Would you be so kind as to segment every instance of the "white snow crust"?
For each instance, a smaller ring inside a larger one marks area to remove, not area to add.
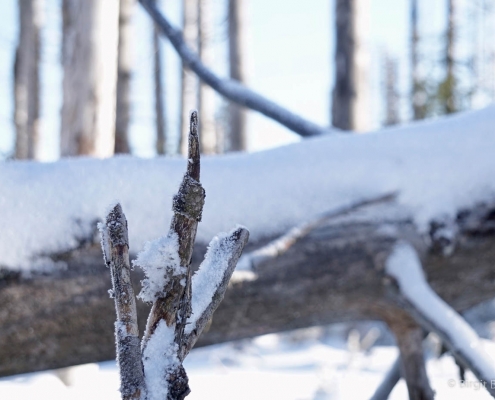
[[[148,394],[148,400],[162,400],[167,398],[168,390],[168,383],[165,378],[169,372],[173,371],[179,364],[177,357],[178,345],[174,342],[175,334],[174,327],[168,327],[163,319],[158,325],[154,333],[150,338],[146,345],[143,355],[143,361],[146,385]]]
[[[491,358],[483,347],[482,342],[472,327],[431,289],[426,280],[418,255],[412,246],[405,242],[399,242],[395,247],[386,264],[386,272],[398,282],[401,292],[428,320],[433,321],[440,330],[449,334],[453,344],[462,354],[470,358],[474,365],[478,367],[479,371],[483,371],[483,376],[495,379],[495,360]]]
[[[192,276],[192,300],[191,298],[192,314],[185,328],[185,333],[190,334],[196,327],[197,320],[207,308],[222,280],[228,267],[228,259],[232,251],[235,242],[229,239],[231,233],[222,233],[217,236],[210,242],[205,258],[197,272]]]
[[[133,265],[142,268],[146,277],[142,282],[143,287],[138,297],[147,302],[153,302],[159,297],[163,297],[163,290],[169,281],[171,276],[176,276],[186,272],[186,268],[180,266],[178,237],[175,232],[171,232],[168,236],[161,237],[150,242],[146,242],[143,250],[137,255],[137,259],[133,261]]]
[[[202,222],[199,226],[197,239],[205,243],[218,232],[225,231],[238,222],[250,228],[251,241],[276,236],[331,209],[362,199],[399,191],[398,205],[408,211],[420,229],[425,230],[433,218],[454,217],[458,210],[495,199],[495,128],[495,104],[482,110],[361,135],[337,134],[306,139],[297,143],[253,154],[233,154],[215,157],[203,157],[201,181],[207,193]],[[179,186],[187,160],[163,157],[147,160],[124,156],[105,160],[84,158],[68,159],[46,164],[25,161],[3,162],[0,166],[0,266],[16,269],[28,269],[44,254],[66,251],[77,246],[79,239],[90,236],[98,219],[103,219],[106,205],[118,198],[128,219],[131,251],[138,252],[145,242],[162,235],[167,231],[171,215],[172,198]]]

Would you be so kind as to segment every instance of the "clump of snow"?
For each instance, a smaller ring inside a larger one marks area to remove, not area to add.
[[[418,309],[425,318],[432,322],[443,332],[448,334],[452,343],[458,351],[477,367],[484,377],[495,378],[495,361],[487,355],[482,342],[472,327],[437,295],[430,287],[426,280],[421,263],[415,250],[409,243],[399,242],[394,248],[386,263],[386,272],[397,281],[401,292],[412,305]]]
[[[166,377],[179,366],[179,361],[177,358],[178,345],[174,342],[175,336],[175,331],[174,327],[168,327],[163,319],[157,326],[155,331],[146,344],[143,353],[143,362],[146,384],[148,395],[148,400],[162,400],[167,398],[168,390],[168,383]]]
[[[165,287],[169,281],[171,276],[177,276],[186,272],[185,267],[181,267],[180,263],[178,237],[175,232],[171,232],[168,236],[161,237],[155,240],[146,243],[142,252],[138,254],[137,258],[133,263],[134,266],[138,266],[142,268],[146,277],[142,282],[143,288],[138,297],[147,302],[152,302],[162,295]]]
[[[226,271],[229,265],[228,261],[233,250],[235,243],[231,237],[232,232],[228,233],[222,233],[212,239],[210,243],[203,262],[201,264],[199,270],[192,276],[192,300],[191,298],[192,314],[185,328],[185,333],[190,334],[196,327],[196,322],[211,302],[216,291],[223,279]]]

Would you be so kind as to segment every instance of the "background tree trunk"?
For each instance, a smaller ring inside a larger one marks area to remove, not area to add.
[[[63,30],[62,61],[64,73],[63,84],[63,98],[61,128],[61,156],[88,155],[102,157],[112,156],[114,150],[117,68],[117,62],[119,7],[119,0],[63,0]]]
[[[244,14],[245,0],[228,0],[228,25],[230,78],[245,84],[245,67],[244,63],[245,49],[245,39]],[[228,151],[242,151],[247,149],[246,114],[245,108],[231,102],[228,108],[229,123],[226,135],[224,148]]]
[[[399,96],[397,84],[398,75],[397,60],[386,54],[385,57],[385,100],[386,112],[385,125],[388,126],[396,125],[400,122],[399,109]]]
[[[153,22],[153,41],[154,63],[154,81],[155,113],[156,135],[156,152],[158,155],[162,155],[166,154],[167,138],[166,125],[165,98],[164,87],[162,77],[163,76],[162,55],[160,44],[159,32],[155,24]]]
[[[188,151],[188,130],[190,117],[189,112],[198,108],[198,78],[190,69],[183,64],[182,69],[180,119],[179,133],[180,137],[180,142],[179,153],[187,157]],[[183,0],[183,32],[184,38],[188,46],[194,51],[198,51],[198,31],[197,27],[198,21],[198,0]]]
[[[114,153],[130,153],[129,140],[128,136],[129,132],[130,108],[130,89],[132,69],[132,27],[131,23],[135,5],[135,0],[120,0],[118,43],[118,67],[117,78],[116,101],[115,143]]]
[[[199,129],[200,135],[201,152],[205,154],[216,154],[218,148],[216,135],[214,113],[215,115],[215,92],[208,85],[199,80],[198,95]],[[211,0],[198,0],[198,54],[203,63],[210,68],[213,60],[213,50],[212,45],[213,43],[212,4]]]
[[[39,122],[39,70],[40,48],[41,8],[42,0],[18,0],[19,22],[19,40],[15,56],[14,75],[14,119],[16,131],[15,158],[20,159],[35,159],[39,156],[37,151]]]
[[[364,131],[370,129],[369,88],[369,58],[365,42],[368,33],[369,19],[369,0],[336,0],[335,18],[336,22],[335,80],[332,98],[332,126],[346,130]]]
[[[439,97],[444,114],[449,114],[458,111],[458,108],[456,96],[456,79],[454,70],[455,62],[455,42],[456,38],[455,27],[455,0],[447,0],[447,20],[448,22],[446,35],[445,62],[446,75],[444,80],[440,85],[440,90]]]
[[[411,28],[410,36],[411,44],[410,42],[411,60],[411,72],[412,80],[411,84],[412,90],[411,96],[412,102],[413,119],[416,120],[424,119],[426,116],[426,107],[427,95],[425,91],[424,84],[420,79],[419,66],[419,51],[418,14],[418,0],[411,0],[411,20],[410,24]]]

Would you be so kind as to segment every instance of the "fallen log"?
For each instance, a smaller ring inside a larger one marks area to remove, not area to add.
[[[495,258],[495,232],[487,227],[491,226],[494,208],[480,207],[475,211],[459,213],[456,249],[447,257],[435,246],[427,247],[423,238],[418,237],[414,225],[407,219],[393,218],[400,213],[393,204],[372,205],[363,212],[327,221],[300,239],[280,255],[257,265],[254,270],[240,272],[231,284],[207,331],[203,333],[197,345],[201,346],[297,328],[345,321],[379,319],[398,324],[411,320],[391,293],[387,279],[383,272],[386,259],[392,250],[398,236],[412,240],[423,259],[426,274],[432,288],[457,311],[462,311],[495,296],[495,283],[493,265]],[[55,261],[66,261],[68,269],[25,276],[18,272],[4,271],[0,281],[0,376],[112,359],[116,357],[113,330],[114,315],[113,304],[107,292],[111,283],[97,243],[87,244],[80,249],[52,256]],[[137,305],[141,333],[145,325],[144,317],[150,311],[140,300]],[[193,263],[197,264],[205,249],[205,244],[195,247]],[[140,271],[131,272],[135,290],[139,291]],[[474,229],[473,215],[476,215],[478,229]],[[262,244],[250,244],[249,252]]]

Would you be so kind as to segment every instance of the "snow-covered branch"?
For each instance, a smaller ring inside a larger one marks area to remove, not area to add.
[[[278,122],[294,132],[302,136],[314,136],[329,132],[331,131],[319,126],[267,99],[255,92],[247,88],[235,80],[222,79],[215,74],[203,64],[197,54],[190,49],[185,42],[181,31],[173,27],[157,8],[154,1],[148,0],[140,0],[140,2],[149,14],[158,28],[168,38],[183,61],[188,67],[198,75],[200,79],[210,86],[216,91],[232,101],[259,112],[264,115]]]
[[[432,290],[425,278],[421,263],[415,250],[411,245],[405,242],[398,242],[386,262],[386,274],[394,279],[398,286],[400,294],[412,316],[426,329],[437,334],[456,359],[472,372],[484,385],[491,395],[495,397],[495,390],[491,384],[495,377],[495,361],[489,357],[483,348],[483,344],[476,333],[463,318],[444,301]]]
[[[101,235],[101,244],[106,265],[110,268],[113,288],[110,292],[115,301],[115,306],[117,314],[117,321],[115,325],[115,330],[117,353],[117,358],[121,379],[121,393],[124,400],[140,399],[144,391],[144,379],[137,319],[136,303],[130,277],[130,267],[128,249],[128,234],[127,221],[120,205],[116,204],[110,211],[106,218],[105,224],[102,223],[98,225]]]
[[[185,330],[184,344],[180,358],[183,359],[193,347],[199,337],[223,298],[229,282],[243,249],[249,238],[249,234],[248,230],[242,227],[238,227],[228,234],[224,234],[214,238],[210,244],[204,260],[199,269],[192,278],[192,314],[189,318]]]
[[[177,194],[173,200],[173,217],[168,235],[147,244],[143,252],[139,254],[135,264],[142,268],[146,276],[140,296],[143,300],[153,303],[141,346],[139,344],[136,306],[130,278],[127,222],[119,203],[113,207],[106,219],[106,225],[99,224],[104,260],[111,270],[117,317],[116,329],[118,361],[120,368],[122,398],[126,400],[138,399],[149,400],[183,400],[190,392],[187,375],[182,362],[197,340],[203,329],[222,300],[230,278],[249,236],[248,230],[240,226],[229,234],[213,239],[204,261],[191,286],[191,259],[198,223],[201,219],[205,196],[205,192],[200,183],[200,160],[197,111],[193,111],[190,118],[190,128],[188,138],[189,147],[187,169]]]

